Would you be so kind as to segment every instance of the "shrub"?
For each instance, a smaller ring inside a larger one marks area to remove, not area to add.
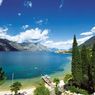
[[[69,86],[68,89],[69,90],[74,93],[75,91],[75,93],[79,93],[85,95],[89,95],[87,91],[74,86]]]
[[[53,82],[56,83],[56,87],[57,86],[60,80],[58,78],[54,78]]]
[[[64,82],[67,83],[71,78],[72,80],[72,75],[70,74],[66,74],[64,78]]]
[[[35,89],[34,94],[35,95],[50,95],[50,93],[48,89],[42,84],[41,84]]]

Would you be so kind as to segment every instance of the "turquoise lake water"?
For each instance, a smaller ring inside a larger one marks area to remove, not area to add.
[[[52,74],[52,75],[54,74],[58,72],[59,72],[63,71],[62,72],[66,70],[66,66],[70,65],[71,59],[71,54],[59,54],[53,53],[41,52],[37,53],[27,52],[0,52],[0,66],[2,66],[4,70],[5,71],[8,78],[9,79],[10,79],[12,78],[12,74],[14,74],[14,79],[22,79],[33,78],[38,77],[42,75],[49,74],[47,75]]]

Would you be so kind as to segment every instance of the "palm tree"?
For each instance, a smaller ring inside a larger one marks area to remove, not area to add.
[[[22,85],[20,82],[17,82],[13,83],[10,87],[11,92],[12,92],[16,93],[13,95],[17,95],[19,90],[21,89]]]

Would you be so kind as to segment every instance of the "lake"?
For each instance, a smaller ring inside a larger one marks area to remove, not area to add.
[[[8,79],[12,79],[12,74],[14,74],[14,79],[21,79],[34,78],[42,76],[40,75],[44,75],[46,74],[51,75],[55,74],[59,72],[65,72],[68,68],[70,71],[71,55],[72,54],[58,54],[54,53],[42,52],[34,52],[36,53],[30,52],[0,52],[0,66],[3,67],[4,71],[5,71],[8,78]]]

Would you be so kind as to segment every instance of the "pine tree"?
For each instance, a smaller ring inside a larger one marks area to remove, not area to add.
[[[84,87],[87,87],[88,86],[89,78],[89,55],[87,49],[85,45],[83,45],[81,51],[81,55],[82,69],[82,83]]]
[[[72,52],[72,70],[73,80],[75,81],[76,85],[80,86],[82,81],[82,66],[81,59],[78,47],[76,39],[76,36],[74,34],[74,38]]]
[[[91,64],[91,69],[92,79],[92,83],[93,85],[92,86],[95,92],[95,44],[94,44],[92,49],[92,53]]]

